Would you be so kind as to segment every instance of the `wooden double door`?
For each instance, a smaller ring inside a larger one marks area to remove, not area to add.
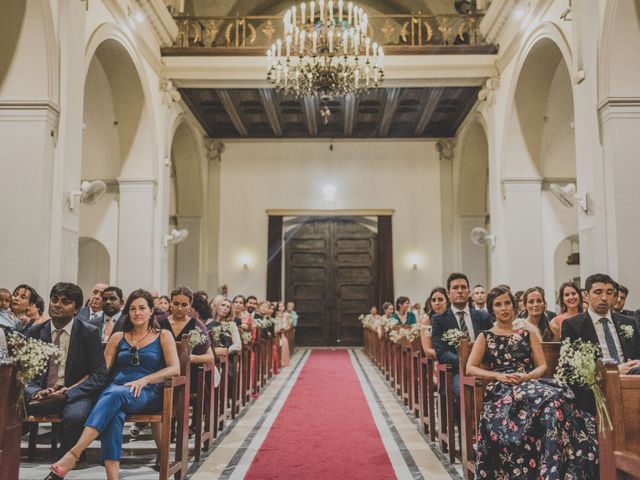
[[[296,343],[309,346],[362,345],[362,326],[357,316],[368,311],[377,301],[377,234],[357,217],[317,217],[304,220],[292,227],[285,235],[285,298],[294,301],[300,318],[296,330]]]

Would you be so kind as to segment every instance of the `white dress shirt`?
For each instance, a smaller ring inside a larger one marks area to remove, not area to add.
[[[458,312],[464,312],[464,321],[466,325],[470,341],[473,342],[475,339],[475,334],[473,326],[471,319],[470,310],[468,306],[461,310],[457,309],[454,305],[451,305],[451,309],[455,317],[457,322],[459,318]]]
[[[75,319],[73,319],[61,330],[59,341],[59,347],[62,352],[61,356],[59,357],[58,380],[55,384],[61,385],[65,385],[64,381],[65,379],[65,372],[67,356],[69,348],[72,329]],[[55,343],[57,333],[53,322],[50,322],[52,343]]]
[[[606,317],[609,321],[609,326],[621,363],[625,362],[624,356],[615,326],[610,311],[605,315],[598,314],[589,308],[588,312],[594,327],[603,356],[603,359],[608,360],[612,359],[609,349],[606,342],[603,323],[599,320]]]

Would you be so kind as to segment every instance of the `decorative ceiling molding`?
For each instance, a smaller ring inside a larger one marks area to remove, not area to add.
[[[145,14],[153,32],[157,39],[161,47],[168,47],[174,44],[179,34],[179,28],[168,10],[163,0],[134,0]]]
[[[389,130],[398,107],[398,102],[401,90],[398,88],[387,89],[383,116],[379,128],[379,135],[385,137],[389,134]]]
[[[431,91],[420,118],[416,126],[415,131],[415,136],[422,136],[425,130],[433,115],[442,95],[444,92],[444,88],[436,88]]]

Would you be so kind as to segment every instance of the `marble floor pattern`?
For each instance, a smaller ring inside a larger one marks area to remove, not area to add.
[[[462,479],[460,463],[450,465],[437,446],[431,443],[422,432],[418,421],[397,398],[379,372],[360,348],[349,349],[352,363],[397,476],[399,480],[420,479],[431,480]],[[194,480],[241,480],[287,398],[310,353],[308,349],[298,348],[291,360],[291,366],[284,368],[269,384],[256,400],[237,417],[214,442],[213,449],[206,453],[199,464],[190,463],[188,478]],[[150,480],[158,478],[158,473],[151,468],[155,459],[155,447],[148,429],[139,438],[132,440],[127,433],[129,427],[125,425],[125,437],[121,475],[122,480]],[[53,461],[48,446],[48,429],[41,428],[37,456],[33,462],[27,462],[23,455],[19,480],[42,480],[47,474],[49,464]],[[95,441],[88,451],[88,462],[82,463],[78,469],[68,475],[68,479],[96,480],[105,478],[104,468],[97,464],[99,442]],[[23,440],[23,452],[26,452],[26,435]]]

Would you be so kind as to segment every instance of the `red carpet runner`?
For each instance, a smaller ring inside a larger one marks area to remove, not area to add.
[[[245,479],[265,480],[269,479],[316,480],[356,479],[369,480],[396,479],[395,474],[355,372],[347,351],[316,350],[312,352],[286,402],[251,465]]]

